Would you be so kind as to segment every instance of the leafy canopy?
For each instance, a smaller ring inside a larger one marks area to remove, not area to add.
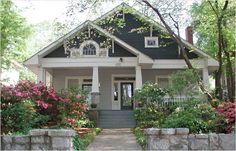
[[[1,1],[0,12],[0,16],[1,36],[1,53],[2,67],[5,68],[9,67],[10,64],[10,60],[15,59],[13,60],[22,61],[24,60],[26,55],[24,51],[24,50],[26,46],[26,41],[31,32],[30,27],[22,16],[19,15],[19,11],[18,10],[11,0],[3,0]]]

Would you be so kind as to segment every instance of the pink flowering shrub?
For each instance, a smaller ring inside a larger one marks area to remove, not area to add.
[[[78,91],[68,90],[66,90],[62,92],[60,96],[64,102],[65,103],[60,106],[60,110],[64,112],[63,113],[64,117],[62,117],[65,123],[66,124],[74,128],[77,127],[77,122],[81,119],[82,119],[86,118],[86,114],[88,110],[88,106],[85,102],[86,93],[85,95],[82,91],[79,96],[78,93]]]
[[[235,122],[235,115],[236,113],[235,104],[229,101],[225,102],[224,102],[216,107],[216,111],[221,114],[225,115],[224,116],[227,120],[227,124],[225,128],[226,133],[231,133],[232,131],[232,127],[234,126]]]
[[[13,114],[8,114],[8,112],[3,111],[7,111],[17,104],[17,106],[22,106],[22,102],[23,103],[27,101],[33,102],[31,108],[33,108],[32,113],[37,113],[37,115],[41,115],[48,118],[44,118],[44,123],[37,119],[35,123],[31,125],[32,127],[36,126],[36,128],[52,126],[56,125],[59,126],[64,123],[71,126],[77,122],[74,122],[86,116],[85,113],[87,110],[87,106],[84,101],[85,95],[76,95],[70,91],[64,92],[61,94],[57,94],[53,88],[48,87],[42,83],[37,83],[29,81],[21,81],[15,86],[1,86],[1,108],[3,113],[6,113],[2,118],[5,123],[1,124],[3,128],[8,126],[8,118],[12,118]],[[15,116],[21,115],[22,110],[21,112],[16,111]],[[5,133],[9,132],[9,128],[5,128]],[[37,120],[41,122],[41,123],[37,123]],[[31,121],[23,121],[27,123]],[[11,111],[13,113],[15,112],[12,109]],[[15,132],[18,129],[16,128]],[[11,121],[14,122],[14,120]],[[16,109],[18,108],[13,108]]]

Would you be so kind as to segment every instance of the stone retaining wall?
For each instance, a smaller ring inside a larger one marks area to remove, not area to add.
[[[29,135],[19,136],[11,136],[7,135],[1,136],[1,150],[73,150],[73,146],[72,141],[73,137],[76,134],[74,130],[66,129],[36,129],[34,130],[30,130]]]
[[[189,129],[187,128],[170,128],[166,129],[150,128],[149,129],[145,129],[144,132],[146,139],[146,150],[235,150],[235,134],[218,134],[214,133],[206,134],[189,134]]]

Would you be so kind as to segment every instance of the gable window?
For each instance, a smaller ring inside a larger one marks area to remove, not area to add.
[[[158,37],[145,37],[145,48],[158,48],[159,46],[159,44]]]
[[[88,44],[84,46],[83,49],[83,55],[96,55],[96,47],[92,44]]]
[[[92,40],[88,40],[86,41],[85,41],[81,44],[79,50],[80,48],[80,54],[83,56],[97,56],[98,54],[99,49],[99,45],[97,44],[98,43]]]

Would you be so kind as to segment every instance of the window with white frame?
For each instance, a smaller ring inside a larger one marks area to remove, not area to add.
[[[164,88],[169,88],[167,87],[171,86],[171,82],[168,76],[156,76],[156,83],[157,83],[159,87]]]
[[[158,48],[159,46],[159,41],[158,37],[145,37],[145,48]]]
[[[85,41],[81,44],[79,50],[80,48],[80,54],[83,56],[94,56],[98,55],[99,47],[99,45],[97,44],[98,43],[92,40],[88,40],[86,41]]]
[[[70,89],[74,89],[79,87],[80,82],[78,81],[80,81],[78,77],[66,77],[66,85],[65,83],[66,88]]]

